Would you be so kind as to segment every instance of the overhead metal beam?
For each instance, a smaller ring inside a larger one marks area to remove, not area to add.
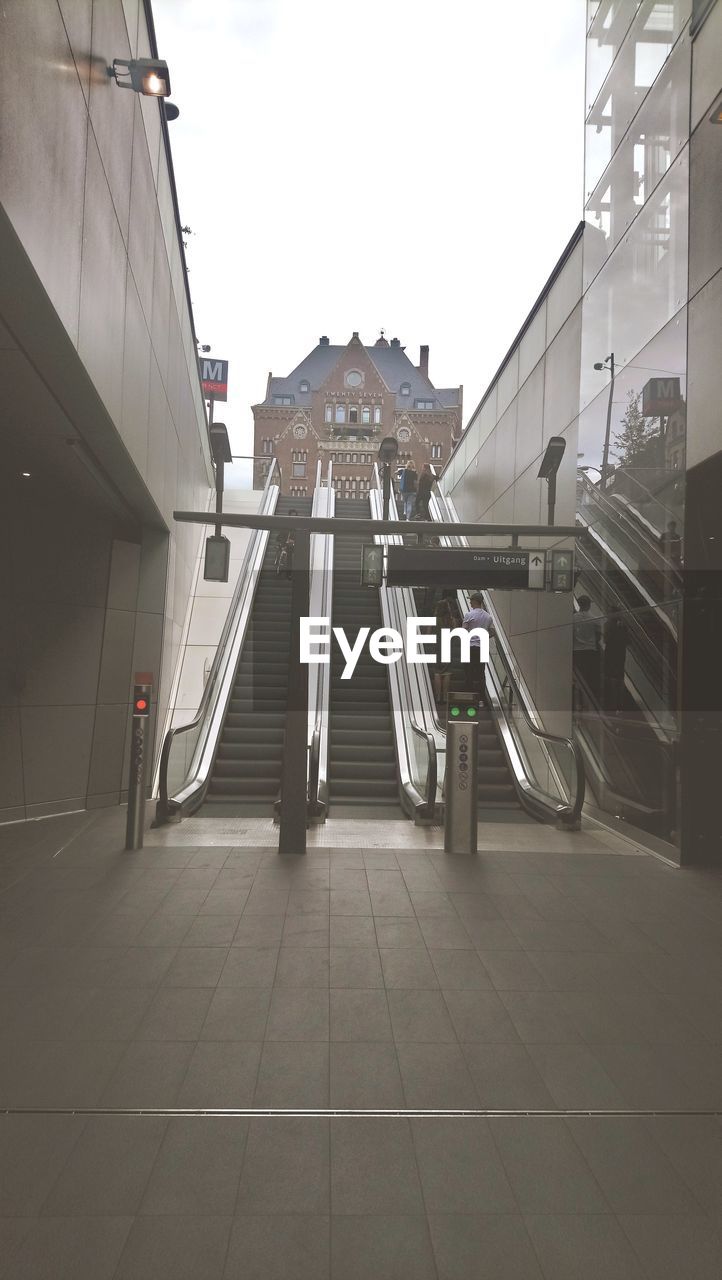
[[[186,511],[174,511],[173,516],[179,522],[212,525],[219,523],[228,527],[258,529],[274,531],[291,529],[324,534],[361,534],[370,537],[376,534],[435,536],[494,537],[516,537],[520,536],[549,539],[574,538],[581,536],[576,526],[450,523],[423,521],[393,521],[293,516],[277,516],[237,513],[217,513]]]

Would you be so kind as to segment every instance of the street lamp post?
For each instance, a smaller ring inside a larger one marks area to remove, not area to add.
[[[600,491],[605,492],[608,472],[610,439],[612,409],[615,378],[615,359],[613,351],[603,362],[595,362],[594,370],[601,371],[608,367],[611,376],[607,409],[605,434],[600,482]]]

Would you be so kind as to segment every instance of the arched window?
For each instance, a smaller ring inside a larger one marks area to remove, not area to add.
[[[310,383],[305,379],[300,382],[299,386],[299,390],[303,393],[308,393],[310,390]]]
[[[411,389],[410,383],[405,382],[400,385],[400,394],[405,396],[410,395]]]
[[[381,424],[381,406],[374,406],[374,424]]]
[[[338,423],[345,423],[346,419],[346,408],[344,404],[337,403],[335,410],[335,421]]]
[[[330,424],[333,420],[333,405],[328,402],[325,406],[325,421]]]

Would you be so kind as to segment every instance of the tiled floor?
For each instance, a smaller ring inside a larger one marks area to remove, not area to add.
[[[248,846],[238,824],[198,820],[150,834],[144,851],[122,853],[123,816],[115,811],[0,829],[0,1123],[0,1279],[238,1280],[425,1280],[578,1280],[719,1280],[722,1265],[722,1064],[722,875],[677,870],[594,827],[573,835],[535,826],[485,826],[479,858],[448,857],[438,847],[440,834],[401,824],[377,824],[339,823],[303,858],[280,858],[264,840]],[[168,1115],[202,1109],[354,1111],[368,1115]],[[408,1115],[466,1108],[472,1116]]]

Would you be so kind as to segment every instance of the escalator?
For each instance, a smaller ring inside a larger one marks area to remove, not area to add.
[[[331,658],[329,761],[329,798],[332,816],[338,816],[340,807],[344,816],[402,818],[395,751],[387,669],[372,658],[366,644],[351,679],[341,679],[346,660],[334,643]],[[369,627],[372,632],[383,625],[378,591],[360,586],[362,546],[365,540],[361,534],[344,534],[340,531],[334,537],[334,568],[332,614],[333,626],[343,627],[351,643],[361,627]],[[368,501],[336,497],[336,518],[371,519]]]
[[[275,567],[276,539],[270,538],[261,567],[245,643],[241,653],[205,797],[205,812],[212,814],[220,806],[232,806],[235,813],[240,805],[250,814],[271,815],[280,787],[283,742],[288,684],[290,633],[291,583],[277,573]],[[282,497],[278,500],[276,515],[286,515],[293,508],[303,517],[311,514],[312,499]]]

